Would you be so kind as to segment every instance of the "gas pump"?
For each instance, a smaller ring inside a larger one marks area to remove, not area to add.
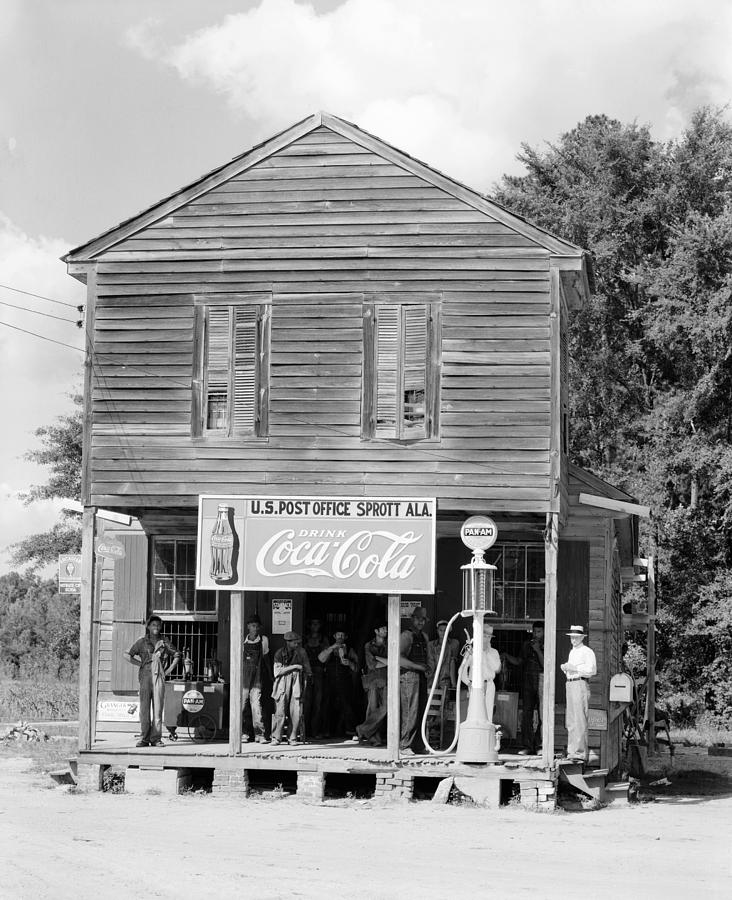
[[[489,517],[476,516],[468,519],[461,528],[461,540],[473,553],[473,557],[468,564],[461,566],[463,577],[462,610],[454,615],[448,623],[422,723],[422,739],[429,752],[435,755],[448,755],[457,747],[456,760],[465,763],[482,764],[498,762],[495,727],[486,709],[486,694],[483,673],[483,624],[485,616],[496,614],[493,607],[495,566],[485,562],[484,554],[497,540],[497,526]],[[466,618],[473,616],[473,636],[468,638],[464,652],[468,651],[472,659],[468,708],[465,722],[460,723],[460,682],[468,660],[466,655],[460,667],[456,697],[456,716],[455,737],[446,751],[436,751],[428,744],[427,723],[430,703],[436,687],[452,625],[459,617]]]

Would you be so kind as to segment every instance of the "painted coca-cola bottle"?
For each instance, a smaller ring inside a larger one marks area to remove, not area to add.
[[[192,674],[193,663],[190,654],[190,650],[186,647],[184,650],[183,663],[184,675],[184,679],[187,681],[191,680]]]
[[[232,579],[233,565],[234,535],[229,520],[230,507],[222,503],[218,508],[217,519],[212,530],[210,543],[211,551],[211,563],[210,576],[212,580],[218,583],[228,582]]]

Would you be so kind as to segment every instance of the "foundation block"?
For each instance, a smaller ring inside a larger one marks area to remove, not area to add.
[[[138,768],[128,767],[125,774],[125,792],[132,794],[143,794],[150,793],[155,794],[176,795],[191,787],[192,779],[192,773],[189,769]]]
[[[220,797],[228,797],[232,796],[241,797],[246,797],[249,792],[249,783],[248,772],[245,770],[227,770],[215,768],[212,786],[212,795]]]
[[[299,799],[304,799],[316,802],[322,802],[324,798],[325,780],[324,772],[308,772],[298,771],[297,776],[297,789],[296,794]]]
[[[74,776],[78,788],[85,791],[97,792],[102,790],[103,776],[107,766],[93,763],[85,763],[77,762]]]

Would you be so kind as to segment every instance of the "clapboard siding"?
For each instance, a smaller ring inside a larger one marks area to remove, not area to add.
[[[192,505],[200,491],[308,493],[323,487],[333,493],[428,493],[439,497],[441,508],[486,508],[546,512],[550,502],[550,403],[549,252],[496,219],[349,139],[320,127],[281,150],[110,248],[98,257],[92,391],[92,502],[114,505]],[[194,295],[215,295],[218,300],[262,292],[272,297],[268,438],[248,441],[192,440],[190,433],[194,334]],[[409,446],[361,439],[364,301],[400,301],[415,295],[440,304],[442,370],[439,440]]]

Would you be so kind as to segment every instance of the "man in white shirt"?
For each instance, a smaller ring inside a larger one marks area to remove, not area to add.
[[[572,625],[568,634],[572,645],[567,662],[560,666],[567,678],[566,691],[566,725],[568,733],[567,758],[587,763],[589,750],[588,745],[588,718],[590,691],[589,679],[595,675],[597,670],[595,653],[582,643],[586,635],[583,626]]]
[[[482,671],[484,686],[486,715],[489,722],[493,722],[495,702],[495,688],[494,679],[501,669],[501,660],[499,652],[491,645],[494,630],[492,625],[484,620],[483,627],[483,638]],[[460,667],[459,678],[465,685],[472,686],[472,650],[468,650]]]

